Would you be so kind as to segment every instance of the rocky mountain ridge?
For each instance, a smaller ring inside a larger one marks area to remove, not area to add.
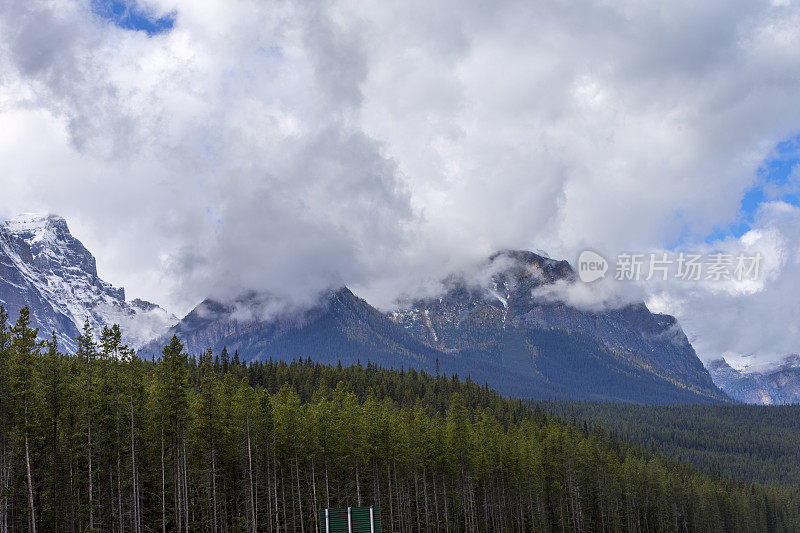
[[[74,350],[74,339],[86,318],[96,330],[117,322],[126,333],[125,341],[148,357],[156,355],[170,335],[179,335],[192,355],[208,349],[238,351],[241,360],[310,358],[321,362],[345,365],[370,362],[386,367],[402,367],[465,376],[516,397],[628,401],[647,403],[722,402],[730,400],[715,386],[674,317],[651,313],[643,303],[635,302],[615,308],[588,310],[569,305],[542,290],[580,282],[569,264],[527,251],[505,250],[492,255],[476,271],[449,275],[438,296],[418,299],[388,312],[381,312],[343,286],[323,293],[314,306],[293,309],[267,294],[250,292],[226,303],[207,299],[180,321],[156,305],[139,299],[126,302],[125,291],[99,278],[95,258],[70,232],[65,220],[59,216],[28,214],[0,222],[0,300],[13,317],[22,305],[29,305],[35,327],[39,327],[43,337],[54,330],[66,351]]]
[[[754,371],[744,371],[733,368],[722,358],[709,362],[707,366],[711,375],[718,386],[733,398],[744,403],[768,405],[777,405],[796,404],[800,403],[800,356],[795,354],[788,356],[778,364],[770,368]]]
[[[526,353],[539,371],[557,360],[548,361],[547,355],[553,353],[552,346],[544,351],[537,339],[563,334],[590,339],[598,345],[593,350],[604,353],[609,363],[632,372],[642,371],[702,395],[717,396],[719,392],[674,317],[650,312],[643,302],[634,302],[622,307],[599,310],[582,310],[555,299],[539,296],[539,289],[557,282],[579,283],[569,263],[548,258],[531,252],[509,250],[496,253],[485,264],[481,274],[470,279],[463,276],[451,276],[445,284],[446,290],[442,296],[415,301],[408,309],[393,312],[389,315],[410,333],[432,348],[448,353],[468,354],[488,360],[508,349],[510,359]],[[559,371],[563,374],[572,371],[566,366]]]
[[[651,313],[642,302],[603,311],[586,311],[538,295],[537,289],[559,282],[576,283],[570,264],[525,251],[502,251],[490,257],[482,270],[470,276],[454,274],[444,282],[444,293],[383,314],[344,287],[324,293],[315,307],[297,312],[273,312],[281,307],[266,295],[251,293],[227,303],[206,299],[165,335],[141,349],[144,356],[156,355],[171,334],[179,335],[192,354],[210,348],[217,354],[224,348],[245,360],[310,358],[319,362],[344,365],[371,362],[390,367],[412,367],[432,372],[457,373],[516,397],[628,401],[647,403],[686,403],[725,402],[730,400],[716,387],[674,318]]]
[[[137,299],[127,303],[124,288],[115,287],[98,276],[95,257],[70,232],[65,219],[53,214],[23,214],[0,223],[0,302],[7,308],[12,320],[24,304],[29,306],[34,327],[40,328],[40,336],[46,337],[54,330],[62,347],[69,351],[74,350],[76,335],[86,319],[96,331],[106,325],[119,324],[126,333],[125,341],[136,348],[177,323],[177,318],[155,304]]]

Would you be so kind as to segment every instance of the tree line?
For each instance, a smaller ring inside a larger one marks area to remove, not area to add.
[[[385,531],[579,531],[793,531],[799,527],[798,503],[782,489],[707,474],[610,437],[601,427],[570,423],[520,401],[505,399],[487,387],[452,376],[358,365],[347,367],[315,364],[311,360],[242,362],[236,352],[189,354],[174,336],[157,359],[144,360],[123,344],[120,328],[114,325],[95,334],[87,323],[78,337],[76,354],[62,354],[54,336],[41,343],[25,307],[13,325],[0,305],[0,531],[96,531],[319,532],[319,510],[326,507],[380,506]]]

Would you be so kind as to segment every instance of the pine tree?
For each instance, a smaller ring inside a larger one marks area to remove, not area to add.
[[[114,522],[121,532],[124,528],[124,521],[122,480],[122,416],[123,412],[122,404],[121,366],[123,355],[128,349],[122,343],[122,333],[118,325],[103,328],[100,338],[100,345],[105,378],[104,382],[107,399],[104,403],[105,419],[105,434],[106,464],[108,472],[113,472],[114,481],[109,488],[108,494],[115,496],[109,499],[111,516],[115,517]]]
[[[93,422],[95,407],[93,396],[94,392],[94,369],[97,353],[92,328],[87,318],[84,324],[82,333],[77,337],[78,349],[76,354],[79,360],[83,362],[83,369],[85,385],[84,391],[84,397],[86,428],[86,443],[88,485],[87,490],[88,496],[89,530],[93,531],[95,526],[94,485],[94,446],[92,438]]]
[[[10,369],[10,383],[13,401],[18,412],[22,417],[22,431],[24,442],[25,463],[27,482],[29,525],[30,532],[36,533],[37,524],[34,503],[34,490],[33,485],[30,441],[34,423],[33,414],[35,395],[35,373],[40,353],[41,344],[37,339],[38,330],[30,328],[30,318],[28,306],[21,308],[19,318],[11,330],[12,338]]]
[[[142,519],[142,505],[140,463],[140,446],[138,445],[141,421],[143,417],[140,413],[144,403],[142,399],[144,392],[144,387],[142,383],[142,361],[137,357],[132,349],[122,351],[123,360],[128,368],[128,399],[131,467],[130,474],[131,485],[130,494],[131,520],[134,533],[141,533],[143,528]]]
[[[257,402],[257,393],[244,378],[239,384],[234,403],[237,409],[237,423],[239,430],[242,451],[241,455],[245,466],[247,481],[247,506],[249,510],[247,515],[248,531],[258,531],[256,491],[257,482],[253,459],[253,423]]]
[[[50,467],[48,472],[49,482],[45,486],[45,500],[51,504],[43,510],[42,523],[44,529],[55,530],[61,514],[63,501],[62,493],[61,456],[61,431],[60,422],[62,411],[68,395],[65,368],[59,348],[55,332],[53,332],[50,340],[46,342],[47,352],[40,363],[40,377],[42,400],[40,418],[46,427],[44,429],[48,445],[48,462]]]
[[[221,368],[223,374],[227,374],[230,370],[229,363],[229,357],[227,349],[224,345],[220,354]]]
[[[179,531],[188,530],[188,505],[186,459],[186,431],[189,413],[188,406],[189,382],[188,384],[187,356],[179,339],[175,335],[163,350],[161,362],[158,366],[158,393],[161,427],[162,481],[162,528],[167,528],[166,513],[166,482],[165,471],[168,458],[171,466],[172,506],[172,517],[171,528]],[[165,447],[169,440],[169,449]]]
[[[11,412],[9,404],[11,400],[8,370],[11,357],[11,332],[8,326],[8,315],[4,306],[0,303],[0,533],[6,533],[9,529],[9,500],[12,466],[12,459],[10,447],[10,416]]]
[[[221,428],[220,414],[219,383],[213,368],[212,353],[210,349],[201,355],[199,368],[201,382],[196,411],[195,439],[199,456],[203,464],[208,465],[201,477],[206,480],[205,487],[207,516],[210,520],[211,526],[208,530],[217,533],[219,525],[219,512],[217,484],[219,457],[219,444],[220,438],[218,434]]]

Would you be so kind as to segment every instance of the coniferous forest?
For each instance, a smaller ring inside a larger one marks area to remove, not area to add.
[[[652,406],[616,403],[539,401],[537,405],[557,416],[580,424],[601,425],[614,436],[650,449],[656,449],[661,455],[694,465],[705,471],[717,471],[730,476],[770,484],[792,486],[800,492],[800,405],[666,405]]]
[[[347,368],[318,365],[310,361],[243,363],[235,352],[187,354],[177,337],[168,342],[158,360],[142,360],[124,345],[117,326],[94,333],[87,324],[79,338],[75,355],[62,354],[54,338],[41,344],[25,308],[13,324],[0,307],[0,531],[96,531],[319,532],[318,510],[325,507],[380,506],[384,531],[798,531],[800,512],[789,488],[765,486],[708,473],[659,456],[658,452],[614,439],[602,427],[567,422],[525,402],[505,399],[489,388],[454,376],[431,376],[411,370],[385,370],[368,363]]]

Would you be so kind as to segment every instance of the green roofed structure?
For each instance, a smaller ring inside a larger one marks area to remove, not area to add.
[[[382,533],[380,511],[380,507],[349,507],[347,508],[336,508],[322,509],[320,513],[321,533]]]

